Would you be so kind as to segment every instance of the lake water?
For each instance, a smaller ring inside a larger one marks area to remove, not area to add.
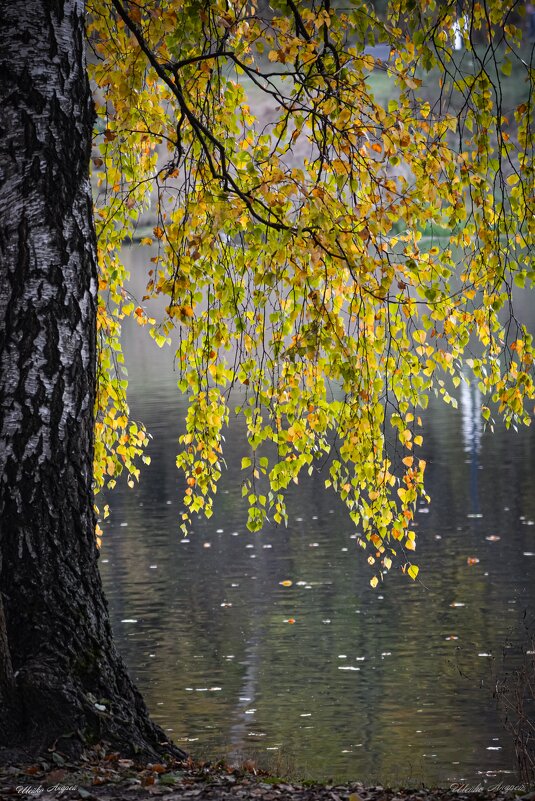
[[[514,784],[516,772],[513,747],[493,698],[495,680],[518,660],[519,647],[528,646],[522,617],[532,618],[535,608],[535,428],[484,435],[479,424],[479,397],[474,389],[462,390],[458,412],[438,402],[431,403],[424,420],[427,484],[433,503],[417,509],[419,581],[415,582],[395,571],[377,591],[369,588],[370,571],[345,510],[323,486],[325,476],[318,472],[290,491],[288,528],[269,527],[258,534],[247,533],[241,495],[239,460],[242,431],[234,424],[226,436],[228,471],[223,477],[211,521],[200,520],[186,541],[178,531],[183,485],[173,463],[185,405],[177,393],[171,350],[160,351],[138,328],[127,332],[125,348],[130,377],[132,414],[145,422],[153,437],[149,450],[152,460],[134,491],[120,485],[107,499],[113,508],[104,528],[101,568],[117,642],[155,720],[194,757],[239,759],[250,758],[278,773],[292,773],[308,778],[450,785],[456,781]]]

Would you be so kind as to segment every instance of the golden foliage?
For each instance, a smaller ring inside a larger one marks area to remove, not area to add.
[[[473,50],[472,69],[460,68],[453,49],[451,4],[393,0],[385,19],[376,18],[369,4],[356,0],[348,10],[329,10],[329,5],[277,4],[275,11],[264,17],[255,2],[150,0],[141,5],[121,0],[91,0],[88,33],[97,59],[91,69],[99,118],[96,213],[100,260],[100,377],[97,417],[96,484],[113,483],[123,468],[135,478],[147,433],[129,420],[120,344],[121,319],[133,314],[161,346],[178,336],[179,387],[190,399],[177,465],[187,478],[182,525],[187,528],[195,511],[210,515],[223,460],[223,430],[235,403],[246,424],[250,456],[243,457],[243,494],[249,502],[249,529],[259,529],[266,518],[285,521],[284,491],[305,470],[321,469],[381,558],[378,576],[389,569],[395,556],[414,580],[418,571],[406,554],[415,548],[414,504],[425,495],[422,421],[419,415],[433,392],[455,405],[453,390],[468,367],[487,400],[483,416],[490,425],[495,405],[508,424],[531,422],[526,402],[534,397],[532,337],[510,312],[513,283],[523,288],[533,284],[533,114],[528,101],[506,110],[501,87],[512,64],[531,87],[533,69],[520,58],[521,32],[511,21],[512,2],[493,0],[473,5],[469,24],[460,27],[466,49]],[[129,297],[119,248],[151,203],[158,220],[142,244],[159,248],[148,252],[147,298],[166,297],[164,319],[152,320]],[[392,50],[387,64],[366,46],[381,43]],[[390,97],[386,102],[373,92],[378,79],[388,82]],[[441,82],[440,96],[428,97],[425,86]]]

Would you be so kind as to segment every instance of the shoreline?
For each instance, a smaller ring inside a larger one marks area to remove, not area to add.
[[[172,760],[159,763],[146,763],[98,748],[82,754],[78,760],[69,759],[56,750],[40,758],[32,757],[22,750],[0,750],[0,801],[14,798],[53,801],[57,799],[82,799],[86,801],[143,801],[158,797],[173,801],[307,801],[502,801],[518,798],[522,801],[535,801],[535,787],[514,780],[495,782],[490,786],[462,781],[452,783],[448,788],[419,786],[406,788],[392,788],[380,785],[367,786],[359,782],[337,783],[287,779],[261,771],[250,761],[238,767],[220,763],[215,764]]]

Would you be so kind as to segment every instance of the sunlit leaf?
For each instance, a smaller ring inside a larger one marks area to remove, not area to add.
[[[507,426],[530,423],[535,390],[533,342],[514,309],[513,284],[525,290],[533,284],[535,172],[533,168],[532,69],[515,38],[515,60],[495,46],[496,32],[510,26],[516,3],[493,0],[467,8],[462,71],[456,69],[451,4],[398,1],[393,19],[384,17],[383,4],[353,4],[334,14],[324,3],[269,7],[265,4],[210,3],[201,8],[163,0],[134,4],[89,0],[88,29],[97,120],[92,161],[98,252],[98,390],[95,407],[94,488],[113,487],[124,471],[128,485],[135,484],[149,439],[142,425],[130,420],[120,327],[130,315],[160,348],[172,344],[171,362],[187,406],[176,462],[185,489],[178,522],[186,533],[197,515],[211,516],[227,453],[225,437],[230,414],[239,416],[244,436],[241,483],[249,531],[258,532],[266,522],[287,523],[286,492],[307,475],[321,474],[321,483],[341,499],[365,549],[368,540],[384,571],[416,547],[413,520],[419,501],[428,502],[424,481],[425,462],[413,454],[424,445],[429,398],[436,396],[455,409],[463,382],[473,381],[481,395],[482,418],[493,426],[492,416],[502,416]],[[122,257],[124,241],[138,237],[147,271],[139,300],[133,296]],[[393,53],[388,72],[368,49],[383,43]],[[395,540],[399,542],[398,555],[384,549]]]

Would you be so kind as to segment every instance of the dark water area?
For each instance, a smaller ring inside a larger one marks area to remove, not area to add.
[[[267,525],[261,533],[248,533],[240,483],[243,432],[237,422],[226,433],[226,458],[229,468],[223,477],[211,520],[200,519],[187,539],[179,531],[183,485],[174,464],[185,404],[177,391],[171,349],[161,351],[139,330],[128,330],[125,342],[133,416],[144,421],[153,437],[149,449],[152,460],[134,491],[122,485],[98,503],[111,502],[111,515],[106,524],[100,564],[118,645],[155,718],[174,740],[199,758],[253,758],[277,773],[291,771],[308,778],[450,785],[457,781],[513,784],[516,780],[514,750],[493,696],[496,680],[518,661],[519,648],[529,647],[523,621],[535,615],[535,427],[513,432],[499,427],[493,436],[482,432],[479,411],[480,399],[474,387],[460,389],[458,411],[435,400],[425,414],[423,457],[428,460],[427,487],[433,502],[418,505],[416,561],[422,570],[416,582],[394,570],[376,591],[369,586],[370,569],[344,508],[324,486],[325,475],[318,471],[290,491],[288,528]]]

